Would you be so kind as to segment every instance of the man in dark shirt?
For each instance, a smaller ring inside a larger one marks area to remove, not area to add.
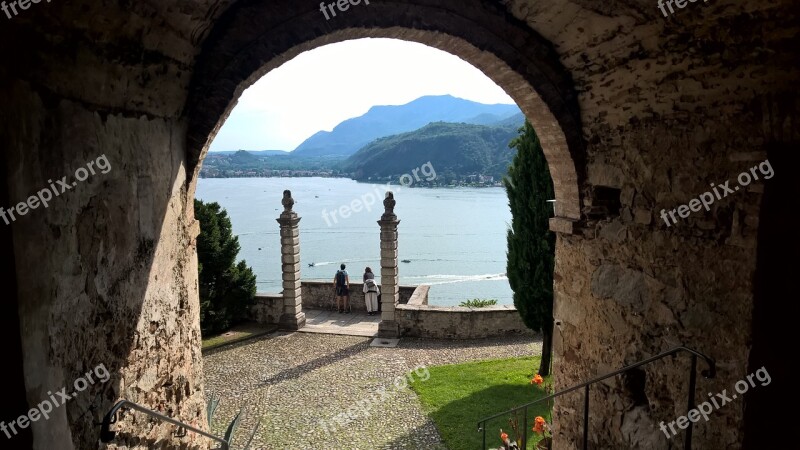
[[[334,278],[334,284],[336,291],[336,299],[338,311],[340,313],[350,313],[348,306],[349,304],[349,276],[345,270],[346,266],[342,263]]]

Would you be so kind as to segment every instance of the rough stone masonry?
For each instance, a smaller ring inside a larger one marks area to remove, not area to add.
[[[798,4],[792,0],[717,0],[665,20],[659,10],[632,0],[599,1],[465,0],[373,2],[326,21],[314,2],[304,6],[294,1],[170,0],[155,2],[105,2],[73,0],[31,9],[0,26],[0,95],[0,136],[3,176],[0,203],[7,205],[102,152],[115,162],[115,170],[47,209],[42,218],[25,217],[0,231],[9,301],[1,304],[6,357],[9,418],[23,413],[52,386],[64,386],[98,361],[108,366],[112,379],[62,408],[45,425],[38,421],[17,438],[35,448],[87,449],[98,445],[98,418],[122,397],[199,427],[206,427],[200,338],[195,239],[199,230],[192,207],[198,171],[208,145],[243,90],[265,73],[305,50],[336,41],[366,37],[392,37],[425,43],[460,56],[487,74],[514,98],[538,131],[553,175],[557,200],[552,227],[558,231],[555,283],[557,389],[566,387],[683,343],[717,358],[719,377],[698,382],[699,392],[716,392],[740,378],[767,352],[774,330],[792,329],[773,308],[787,279],[764,248],[796,248],[796,233],[782,220],[797,188],[790,185],[755,187],[686,220],[685,226],[666,228],[651,212],[686,202],[712,183],[768,157],[777,173],[794,164],[788,155],[798,147]],[[683,413],[688,362],[679,358],[643,369],[634,381],[620,379],[592,390],[591,446],[595,448],[668,448],[657,424]],[[710,422],[695,427],[694,448],[742,448],[749,437],[764,445],[792,428],[785,417],[764,414],[772,423],[753,429],[774,399],[750,397],[739,407],[720,410]],[[175,436],[172,428],[128,414],[114,426],[120,433],[111,448],[199,447],[206,444],[195,435]],[[556,449],[571,448],[581,439],[582,398],[558,401],[555,412]],[[782,392],[780,360],[768,363],[774,384],[761,392]]]

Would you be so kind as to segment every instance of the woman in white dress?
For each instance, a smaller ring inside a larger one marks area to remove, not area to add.
[[[377,302],[380,291],[379,287],[375,281],[375,277],[370,267],[366,267],[363,279],[363,290],[365,298],[366,309],[369,316],[373,315],[377,312],[378,308]]]

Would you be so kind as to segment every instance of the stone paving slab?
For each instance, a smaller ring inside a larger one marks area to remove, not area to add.
[[[397,348],[370,348],[371,338],[309,333],[278,332],[260,339],[225,348],[203,357],[206,395],[216,394],[222,398],[212,429],[219,436],[238,410],[246,405],[248,411],[239,427],[241,435],[248,435],[258,421],[261,425],[250,449],[257,450],[277,450],[301,448],[332,450],[421,450],[445,449],[435,425],[423,412],[417,396],[410,389],[393,387],[398,376],[408,376],[416,367],[541,354],[540,339],[529,337],[454,341],[411,338],[401,338]],[[359,404],[366,406],[339,425],[336,420]],[[381,389],[390,395],[380,396]]]
[[[386,338],[377,338],[373,339],[370,345],[371,347],[392,348],[396,348],[399,343],[400,339]]]
[[[302,311],[306,314],[306,319],[312,319],[318,316],[324,312],[325,311],[319,310],[309,310],[305,309]]]
[[[317,310],[304,310],[306,317],[306,325],[298,331],[305,333],[312,333],[342,335],[370,337],[377,336],[380,319],[380,315],[369,316],[364,312],[354,312],[349,314],[339,313],[337,311]]]

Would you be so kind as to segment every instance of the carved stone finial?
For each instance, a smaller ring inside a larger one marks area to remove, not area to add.
[[[392,215],[394,214],[394,209],[396,202],[391,191],[387,191],[385,196],[385,200],[383,202],[385,209],[385,214]]]
[[[284,190],[283,194],[282,205],[285,207],[284,212],[291,212],[292,208],[295,203],[295,202],[291,195],[291,191],[289,190]]]

